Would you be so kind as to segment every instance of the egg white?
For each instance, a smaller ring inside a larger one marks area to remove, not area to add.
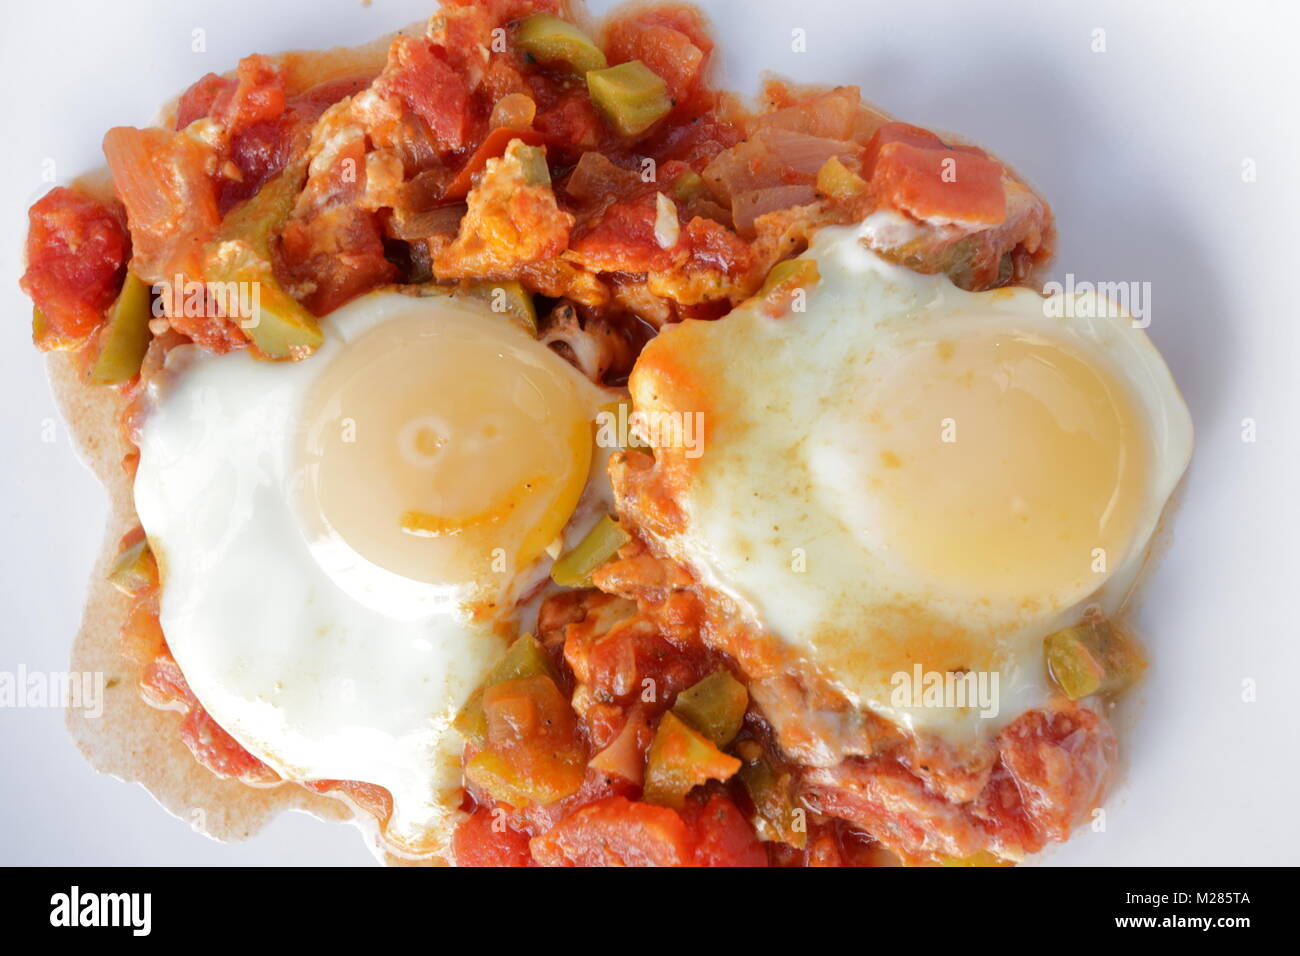
[[[451,727],[452,719],[505,648],[515,604],[546,577],[549,557],[513,570],[498,583],[499,614],[471,614],[468,594],[386,572],[319,532],[319,516],[305,515],[297,450],[306,397],[323,370],[355,340],[384,323],[417,312],[434,322],[482,323],[556,375],[564,376],[592,413],[608,396],[547,348],[488,309],[445,297],[418,298],[383,290],[356,300],[324,320],[325,343],[309,359],[296,363],[258,362],[244,352],[215,356],[188,345],[173,349],[152,396],[152,408],[143,428],[134,494],[138,513],[162,569],[161,622],[168,644],[198,700],[237,741],[288,780],[342,779],[381,785],[393,794],[394,812],[385,834],[390,847],[419,854],[442,850],[459,795],[461,738]]]
[[[696,400],[705,407],[705,447],[676,501],[684,518],[682,531],[660,539],[660,545],[708,586],[733,600],[756,632],[783,642],[829,679],[851,701],[911,731],[936,735],[960,749],[991,735],[1027,710],[1046,705],[1052,693],[1043,660],[1043,636],[1077,621],[1087,606],[1113,616],[1120,611],[1137,577],[1166,502],[1187,466],[1193,441],[1190,416],[1159,353],[1126,314],[1094,297],[1079,296],[1070,309],[1021,287],[971,294],[940,275],[926,276],[887,262],[867,248],[861,227],[823,228],[802,258],[815,259],[820,279],[807,290],[802,309],[774,318],[754,299],[717,322],[689,322],[665,330],[644,352],[630,384],[637,409],[691,413]],[[1144,428],[1150,461],[1134,528],[1123,554],[1112,554],[1091,582],[1032,600],[1016,600],[1014,580],[999,594],[966,593],[901,560],[880,538],[863,476],[879,449],[863,442],[864,399],[917,342],[1000,330],[1065,344],[1129,389]],[[919,664],[925,671],[961,668],[996,672],[999,681],[996,714],[976,708],[899,703],[897,675]],[[906,644],[900,625],[943,636],[951,626],[962,635]]]

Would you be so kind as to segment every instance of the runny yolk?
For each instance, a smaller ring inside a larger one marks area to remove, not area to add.
[[[559,535],[582,493],[591,460],[590,410],[575,388],[575,376],[558,356],[496,316],[456,308],[430,314],[427,309],[386,321],[349,343],[323,370],[307,399],[300,451],[303,504],[363,559],[406,578],[440,585],[503,585],[509,573],[530,563]]]
[[[1122,560],[1131,544],[1142,507],[1150,462],[1146,431],[1128,388],[1072,347],[1030,335],[1002,334],[928,342],[901,355],[879,386],[878,416],[870,427],[870,491],[882,541],[912,567],[950,587],[989,596],[1068,597],[1093,588]]]

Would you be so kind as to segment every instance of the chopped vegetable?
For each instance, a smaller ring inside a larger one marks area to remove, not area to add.
[[[586,773],[586,755],[579,738],[576,719],[568,701],[550,677],[540,673],[495,684],[484,691],[481,703],[486,720],[486,747],[467,762],[465,772],[470,781],[490,794],[493,799],[511,806],[545,805],[575,793],[581,786]]]
[[[805,289],[820,280],[816,260],[802,258],[782,261],[772,268],[758,294],[760,299],[765,299],[773,305],[784,304],[800,289]]]
[[[483,694],[486,689],[500,683],[524,677],[545,676],[555,679],[556,675],[550,657],[539,641],[531,635],[525,634],[516,639],[489,672],[480,688],[472,695],[455,719],[454,725],[458,731],[473,742],[481,744],[487,735],[487,722],[483,707]]]
[[[1139,651],[1132,641],[1105,621],[1097,619],[1054,632],[1045,639],[1045,654],[1049,675],[1066,696],[1073,700],[1097,694],[1113,693],[1131,684],[1146,666]]]
[[[549,14],[541,13],[528,17],[520,23],[515,44],[536,61],[545,65],[562,65],[577,73],[604,69],[607,64],[605,55],[588,36],[571,23]]]
[[[649,726],[645,716],[639,709],[634,708],[628,714],[623,727],[613,741],[591,759],[587,766],[608,776],[618,776],[637,786],[642,785],[644,777],[646,740],[649,735]]]
[[[671,111],[673,104],[663,80],[637,59],[605,69],[589,71],[586,76],[590,98],[608,122],[621,134],[628,137],[635,137],[645,132]]]
[[[49,332],[49,324],[44,314],[39,307],[34,307],[32,315],[32,333],[33,343],[39,347]]]
[[[457,283],[443,283],[429,282],[420,284],[416,290],[421,297],[445,295],[454,298],[467,298],[486,305],[494,312],[504,316],[530,333],[537,334],[538,320],[535,305],[531,294],[519,280],[463,280]]]
[[[1014,865],[1011,861],[1004,860],[988,851],[980,851],[969,857],[961,858],[948,856],[940,857],[939,862],[946,867],[1008,867]]]
[[[695,839],[680,816],[671,809],[651,805],[615,795],[584,806],[532,841],[530,845],[534,859],[543,866],[687,866],[692,862]]]
[[[544,148],[528,144],[518,137],[510,141],[503,155],[506,159],[516,159],[522,172],[524,186],[548,186],[551,182],[549,169]]]
[[[261,357],[274,360],[303,358],[321,344],[323,337],[315,317],[283,289],[273,273],[271,245],[273,236],[288,218],[302,184],[306,169],[298,165],[287,168],[267,182],[257,194],[234,208],[226,216],[207,256],[206,278],[211,282],[246,282],[255,284],[257,295],[255,314],[241,324]]]
[[[448,185],[442,195],[443,201],[459,200],[467,196],[473,185],[473,176],[485,168],[488,160],[501,157],[513,141],[517,140],[527,146],[540,147],[544,141],[541,134],[530,129],[503,127],[491,130],[454,179]]]
[[[149,323],[152,317],[150,288],[133,274],[128,272],[121,290],[99,339],[99,352],[89,372],[89,383],[97,385],[114,385],[126,382],[138,375],[151,337]]]
[[[592,586],[592,573],[612,558],[617,551],[632,539],[611,516],[605,515],[575,547],[555,562],[551,574],[552,580],[561,586],[579,588]]]
[[[123,549],[110,570],[108,578],[111,583],[125,594],[134,595],[157,586],[159,580],[157,563],[145,537],[141,534],[139,540]]]
[[[816,185],[818,192],[833,199],[844,201],[850,200],[864,193],[868,184],[859,176],[846,167],[836,156],[831,156],[824,164],[817,173]]]
[[[650,803],[679,809],[684,806],[686,796],[690,790],[710,779],[727,780],[741,768],[741,762],[718,749],[710,740],[690,727],[670,710],[663,715],[648,754],[644,786],[644,799]]]
[[[483,280],[462,283],[460,288],[471,297],[482,300],[495,312],[505,316],[532,334],[536,334],[538,326],[538,319],[532,296],[519,280],[506,280],[502,281]]]
[[[630,400],[623,400],[603,404],[598,411],[603,417],[597,417],[597,443],[602,447],[634,448],[648,454],[653,454],[651,447],[638,435],[632,425],[633,406]],[[602,433],[604,429],[603,422],[608,422],[609,432]]]
[[[786,843],[799,849],[805,848],[807,840],[806,828],[796,825],[796,807],[791,789],[791,778],[789,774],[779,774],[761,753],[752,759],[747,759],[739,774],[757,814],[756,827],[763,840]]]
[[[703,178],[696,171],[688,169],[677,177],[672,186],[673,198],[680,202],[685,203],[708,195],[706,185]]]
[[[708,738],[719,748],[726,747],[740,730],[748,704],[748,694],[744,686],[725,668],[721,668],[678,695],[672,710],[685,722]]]

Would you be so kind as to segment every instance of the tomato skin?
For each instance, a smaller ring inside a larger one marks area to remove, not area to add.
[[[29,209],[29,229],[26,247],[28,266],[19,284],[46,317],[48,331],[42,347],[74,344],[86,338],[101,325],[120,288],[132,247],[120,209],[65,187],[55,187]]]
[[[458,866],[467,867],[520,867],[532,865],[528,836],[507,826],[494,831],[494,812],[486,807],[479,807],[459,825],[453,837],[452,844],[453,855]]]

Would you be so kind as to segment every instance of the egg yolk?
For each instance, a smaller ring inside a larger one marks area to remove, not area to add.
[[[396,317],[362,334],[334,357],[308,395],[300,447],[302,487],[307,509],[363,559],[406,578],[431,584],[481,587],[487,582],[503,586],[511,572],[532,562],[561,532],[583,491],[591,459],[591,412],[576,391],[575,374],[559,357],[498,316],[449,306]]]
[[[1072,347],[1031,335],[1002,333],[924,342],[900,355],[880,384],[870,426],[869,480],[882,542],[914,567],[952,588],[993,595],[1069,599],[1093,587],[1127,555],[1142,508],[1150,463],[1146,431],[1129,390]]]

